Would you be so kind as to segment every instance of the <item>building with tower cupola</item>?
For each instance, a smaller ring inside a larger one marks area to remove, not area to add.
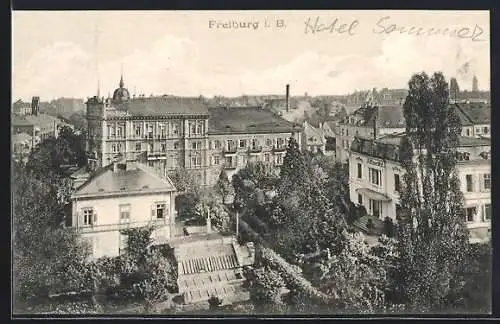
[[[192,98],[169,96],[130,96],[122,76],[118,87],[111,98],[95,96],[87,99],[87,150],[89,154],[89,164],[92,169],[104,167],[119,159],[136,160],[146,164],[163,174],[178,168],[185,168],[193,172],[201,185],[211,185],[216,182],[221,169],[226,169],[229,177],[248,162],[259,160],[277,167],[282,163],[288,139],[293,135],[300,144],[301,127],[285,120],[277,114],[259,107],[208,107],[202,98]]]

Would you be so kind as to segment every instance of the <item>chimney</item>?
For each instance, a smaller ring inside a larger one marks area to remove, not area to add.
[[[32,97],[32,101],[31,106],[32,115],[37,116],[39,112],[39,99],[41,99],[37,96],[33,96],[35,97]]]
[[[289,89],[290,87],[288,83],[286,86],[286,96],[285,100],[286,108],[286,112],[289,112],[290,107],[289,106]]]

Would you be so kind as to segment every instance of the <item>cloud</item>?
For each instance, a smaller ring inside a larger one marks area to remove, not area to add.
[[[126,85],[132,93],[145,94],[208,95],[229,95],[277,93],[284,93],[284,85],[290,83],[292,94],[339,94],[376,87],[404,88],[413,73],[424,71],[430,73],[440,70],[449,78],[456,75],[461,88],[470,88],[473,73],[477,75],[483,89],[489,82],[489,44],[441,37],[413,37],[405,35],[387,37],[381,41],[379,48],[374,48],[375,55],[365,56],[354,53],[342,56],[333,56],[309,50],[299,54],[287,63],[258,70],[251,70],[244,66],[230,67],[212,65],[209,53],[205,53],[191,40],[170,35],[160,39],[143,49],[133,49],[119,60],[99,62],[102,96],[112,92],[117,87],[122,65]],[[96,93],[97,80],[94,56],[75,43],[55,43],[36,52],[24,67],[13,64],[13,97],[27,99],[35,94],[48,99],[61,96],[87,97]]]

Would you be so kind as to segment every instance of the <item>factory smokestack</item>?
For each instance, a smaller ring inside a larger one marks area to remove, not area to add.
[[[290,87],[288,83],[286,86],[286,96],[285,100],[286,108],[286,112],[289,112],[290,108],[290,102],[289,93],[289,89]]]
[[[39,112],[39,102],[40,98],[38,96],[34,96],[33,98],[32,96],[32,101],[31,105],[32,115],[37,116]]]

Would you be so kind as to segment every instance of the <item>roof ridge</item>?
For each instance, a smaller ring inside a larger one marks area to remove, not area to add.
[[[149,174],[150,175],[155,177],[159,179],[166,184],[167,184],[171,185],[175,192],[177,190],[175,186],[171,180],[166,174],[165,177],[165,178],[161,176],[153,169],[146,165],[142,163],[138,162],[137,165],[138,168],[143,171]]]
[[[102,175],[113,167],[113,163],[99,169],[93,174],[82,184],[78,187],[74,193],[76,194],[80,191],[86,187],[94,180],[98,177]]]

